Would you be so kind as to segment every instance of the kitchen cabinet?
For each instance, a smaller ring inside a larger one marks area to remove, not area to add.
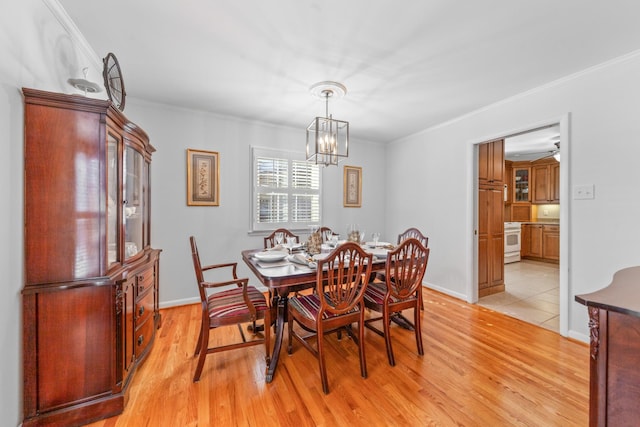
[[[504,199],[504,140],[498,140],[479,145],[479,168],[478,221],[478,284],[480,297],[504,291]]]
[[[559,262],[559,226],[554,224],[522,224],[521,258],[535,259],[543,261],[554,262]]]
[[[479,183],[481,185],[500,185],[502,188],[504,181],[504,140],[498,140],[479,145],[479,167],[478,171]]]
[[[559,173],[560,167],[559,163],[553,159],[543,160],[544,164],[535,164],[532,168],[533,195],[532,199],[532,203],[545,204],[554,204],[560,202]]]
[[[62,426],[81,425],[121,413],[127,401],[127,392],[137,369],[151,350],[156,330],[162,323],[158,307],[159,261],[160,250],[151,247],[150,232],[151,200],[150,169],[153,149],[145,132],[130,121],[108,101],[92,99],[77,95],[59,94],[24,88],[24,228],[25,268],[22,294],[23,312],[23,426],[50,425]]]
[[[530,181],[531,169],[528,165],[524,166],[518,164],[514,164],[513,169],[513,203],[528,203],[531,201],[530,194]]]
[[[616,272],[610,285],[593,293],[575,296],[576,301],[587,306],[589,316],[590,342],[589,364],[590,368],[589,407],[589,425],[593,427],[600,426],[636,426],[640,417],[640,386],[640,369],[640,341],[639,337],[640,325],[640,293],[637,285],[640,280],[640,267],[634,266]]]

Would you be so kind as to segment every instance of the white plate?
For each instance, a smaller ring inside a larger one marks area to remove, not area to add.
[[[329,254],[327,253],[322,253],[318,254],[314,254],[312,257],[312,259],[316,261],[326,258]]]
[[[286,258],[288,254],[287,252],[279,251],[270,251],[266,252],[262,252],[254,253],[254,257],[259,260],[265,262],[273,262],[280,261]]]

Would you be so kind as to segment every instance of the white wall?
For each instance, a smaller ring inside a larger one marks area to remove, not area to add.
[[[251,176],[251,156],[250,149],[252,145],[304,152],[306,140],[306,123],[297,129],[287,128],[223,117],[208,113],[154,104],[137,100],[128,100],[125,114],[147,132],[156,150],[152,159],[152,246],[162,249],[160,273],[160,301],[162,307],[196,301],[197,293],[188,239],[191,234],[196,237],[201,257],[205,263],[239,261],[239,274],[250,278],[250,284],[260,284],[242,261],[240,253],[243,249],[262,247],[264,234],[249,235]],[[384,231],[384,201],[382,194],[385,172],[384,145],[351,141],[349,157],[344,164],[363,167],[363,208],[343,208],[343,166],[323,168],[323,223],[340,233],[345,233],[347,223],[358,223],[368,230]],[[186,205],[186,148],[216,151],[220,153],[220,207],[195,207]],[[307,239],[307,231],[300,234],[301,239]]]
[[[640,196],[637,160],[640,155],[640,121],[638,117],[640,102],[640,54],[636,53],[494,105],[459,119],[395,142],[389,145],[387,155],[393,165],[402,165],[403,174],[390,169],[388,187],[402,190],[387,193],[389,206],[400,206],[405,199],[414,200],[413,210],[395,209],[388,211],[386,230],[393,235],[407,223],[415,223],[430,236],[431,256],[426,279],[434,287],[467,300],[473,281],[473,228],[470,219],[474,214],[474,169],[471,143],[508,134],[544,122],[570,114],[570,135],[566,155],[562,154],[562,169],[568,172],[568,185],[595,184],[595,200],[562,200],[562,209],[567,209],[568,215],[560,228],[568,231],[567,258],[569,311],[568,319],[568,335],[586,340],[588,336],[586,307],[574,302],[574,295],[591,292],[608,285],[616,270],[640,263],[639,233]],[[402,186],[407,180],[420,183],[420,190],[416,191],[416,186]]]

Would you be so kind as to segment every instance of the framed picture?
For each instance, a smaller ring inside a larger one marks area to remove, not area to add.
[[[187,206],[219,206],[219,153],[210,151],[187,149]]]
[[[362,168],[353,166],[344,166],[344,178],[343,201],[344,207],[361,207],[362,199]]]

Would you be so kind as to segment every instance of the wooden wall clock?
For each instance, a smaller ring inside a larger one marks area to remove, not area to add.
[[[113,53],[109,53],[103,60],[103,75],[105,87],[109,98],[112,102],[120,111],[124,111],[126,92],[120,66],[117,59]]]

